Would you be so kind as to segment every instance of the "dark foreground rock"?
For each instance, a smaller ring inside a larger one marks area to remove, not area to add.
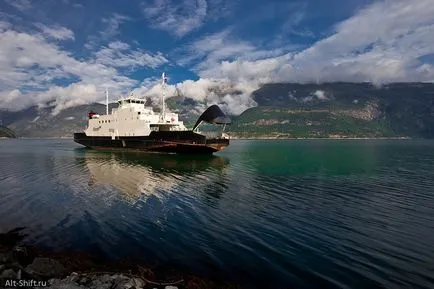
[[[134,262],[126,260],[109,263],[84,253],[71,252],[57,253],[47,252],[33,246],[21,244],[24,235],[20,233],[22,227],[0,235],[0,288],[44,288],[48,287],[58,289],[98,288],[115,289],[163,288],[168,289],[232,288],[242,288],[236,285],[207,280],[199,277],[171,270],[161,270],[140,266]]]
[[[39,257],[34,259],[32,263],[25,268],[25,271],[29,274],[33,276],[38,276],[42,278],[57,277],[61,277],[65,275],[66,274],[66,270],[62,264],[57,261],[53,259],[47,258],[41,258]]]

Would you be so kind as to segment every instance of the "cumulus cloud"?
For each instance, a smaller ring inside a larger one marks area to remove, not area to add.
[[[75,39],[73,31],[67,28],[58,26],[56,27],[49,27],[45,25],[41,24],[37,24],[37,26],[41,29],[43,34],[48,37],[58,40],[65,40],[69,39],[73,40]]]
[[[7,30],[5,29],[10,28],[10,24],[8,22],[4,21],[1,21],[0,19],[0,31]]]
[[[31,98],[23,96],[23,95],[19,89],[15,89],[11,90],[4,90],[0,91],[0,107],[5,109],[12,110],[18,110],[26,108],[33,104],[33,102]]]
[[[263,50],[247,41],[240,41],[231,37],[231,31],[227,30],[204,37],[186,46],[178,62],[183,65],[194,64],[194,69],[202,79],[195,82],[187,82],[179,87],[193,85],[198,99],[203,99],[203,91],[207,91],[207,83],[212,82],[216,79],[223,80],[229,83],[248,83],[250,88],[242,92],[253,91],[263,83],[272,82],[321,82],[344,81],[362,82],[369,81],[375,84],[387,82],[410,81],[434,81],[434,69],[432,64],[420,62],[420,57],[434,53],[434,38],[429,35],[434,29],[434,2],[430,0],[419,0],[415,2],[400,0],[387,0],[372,4],[361,10],[352,17],[336,25],[334,34],[315,43],[308,48],[295,53],[294,47],[280,48],[273,50]],[[306,102],[314,99],[327,100],[325,92],[317,91],[304,98]],[[301,14],[290,24],[296,26],[305,15]],[[244,103],[251,103],[247,96]]]
[[[296,80],[309,80],[308,74],[320,75],[321,81],[332,81],[336,80],[357,81],[387,82],[398,81],[433,81],[434,77],[431,73],[422,73],[418,70],[423,64],[418,61],[418,57],[434,52],[434,38],[429,36],[429,32],[434,28],[434,2],[430,0],[407,1],[401,0],[391,1],[387,0],[375,3],[360,11],[354,16],[336,25],[336,32],[331,36],[316,43],[311,47],[295,55],[291,63],[292,68],[298,68],[300,72]]]
[[[209,106],[213,104],[219,104],[228,114],[239,114],[245,110],[256,105],[251,97],[251,93],[258,87],[249,83],[242,83],[244,82],[235,83],[227,79],[217,79],[201,78],[195,81],[189,79],[179,83],[166,86],[164,92],[167,97],[178,96],[193,99],[200,103],[200,107],[198,107],[198,112],[201,112],[205,106]],[[149,80],[145,80],[140,87],[133,90],[132,93],[143,97],[150,98],[154,104],[161,104],[161,96],[163,92],[159,79],[154,78]]]
[[[316,100],[325,101],[330,99],[327,97],[325,92],[321,90],[317,90],[304,97],[297,99],[291,92],[290,97],[290,99],[297,101],[304,102],[310,102]]]
[[[231,37],[232,29],[225,29],[223,31],[206,36],[187,45],[176,53],[182,56],[178,60],[179,65],[185,65],[200,61],[200,62],[195,68],[196,71],[202,71],[204,68],[212,66],[217,66],[223,62],[221,61],[232,61],[235,59],[241,61],[252,61],[261,59],[281,56],[286,52],[294,50],[296,46],[292,45],[269,50],[258,49],[256,46],[249,42],[236,39]]]
[[[328,98],[325,93],[325,92],[321,90],[317,90],[312,94],[319,100],[327,100]]]
[[[145,97],[151,99],[154,104],[159,104],[163,93],[162,87],[159,80],[154,80],[156,81],[146,81],[140,86],[134,89],[133,89],[131,93],[138,97]],[[167,97],[171,97],[177,95],[176,86],[177,85],[166,85],[165,90],[164,88],[164,93]]]
[[[49,41],[50,37],[45,34],[31,34],[13,30],[10,25],[2,25],[0,32],[0,107],[13,110],[17,110],[36,104],[40,105],[50,101],[55,105],[54,113],[57,113],[63,109],[68,107],[104,99],[103,89],[107,88],[116,94],[125,93],[138,84],[138,81],[123,75],[116,68],[128,66],[131,70],[137,67],[156,67],[168,61],[160,54],[152,55],[141,50],[131,50],[127,44],[120,42],[114,42],[106,48],[113,52],[116,59],[111,62],[104,56],[107,51],[99,53],[87,59],[77,59],[64,50],[55,43]],[[58,79],[70,84],[66,86],[55,85]]]
[[[29,68],[37,67],[36,71],[38,74],[45,71],[49,72],[58,71],[58,75],[54,73],[54,77],[65,76],[77,76],[84,82],[100,85],[107,81],[122,80],[122,76],[118,75],[114,68],[90,61],[81,61],[76,59],[53,43],[48,42],[45,38],[38,36],[12,30],[1,31],[1,40],[0,51],[3,56],[0,60],[0,69],[3,75],[9,74],[4,85],[6,85],[18,87],[32,80],[35,75],[35,70]]]
[[[96,86],[92,84],[75,83],[65,87],[60,87],[58,86],[52,87],[48,90],[38,95],[39,103],[43,103],[55,99],[50,105],[54,105],[54,108],[51,114],[55,115],[64,109],[67,108],[79,105],[87,104],[101,100],[101,95],[98,91]]]
[[[234,114],[238,114],[246,109],[256,105],[251,96],[252,92],[259,88],[262,84],[274,81],[273,73],[280,67],[282,62],[288,58],[289,53],[294,47],[284,47],[273,50],[265,50],[259,49],[254,45],[247,41],[239,41],[231,37],[231,30],[227,29],[220,32],[206,36],[194,42],[189,44],[181,50],[179,54],[182,55],[178,60],[179,64],[186,65],[198,63],[192,67],[201,78],[196,81],[187,80],[177,85],[178,90],[181,94],[199,101],[204,101],[207,105],[214,104],[219,104],[228,112]]]
[[[382,0],[367,6],[348,19],[337,24],[328,36],[303,49],[298,46],[291,45],[267,49],[250,41],[238,39],[230,29],[207,35],[189,43],[171,55],[178,63],[191,69],[199,76],[199,80],[187,80],[167,86],[167,96],[179,95],[197,100],[205,105],[216,103],[224,107],[227,112],[236,113],[255,105],[250,94],[264,83],[275,82],[330,82],[335,81],[372,82],[376,84],[401,81],[434,81],[434,67],[428,55],[434,55],[434,17],[434,2],[430,0],[407,1],[403,0]],[[10,107],[13,99],[58,99],[56,104],[60,109],[76,103],[61,96],[68,94],[76,96],[79,103],[98,100],[99,89],[107,87],[113,92],[125,92],[136,86],[135,95],[151,97],[157,103],[162,92],[158,77],[146,79],[141,83],[120,73],[121,68],[149,67],[154,68],[170,62],[160,53],[150,53],[141,49],[132,49],[128,44],[118,41],[113,41],[92,54],[89,59],[77,59],[48,39],[49,35],[33,35],[12,30],[7,22],[0,22],[0,79],[1,105]],[[155,0],[149,5],[142,5],[143,13],[154,28],[164,30],[179,37],[186,35],[204,23],[209,6],[205,0],[188,0],[184,6],[168,0]],[[112,23],[107,19],[107,36],[118,33],[120,24],[127,19],[116,16]],[[298,16],[284,25],[289,32],[299,27],[305,16],[302,9]],[[74,85],[53,88],[53,80],[79,78]],[[306,100],[326,100],[331,97],[322,91],[313,91]],[[28,91],[37,87],[31,98]],[[80,98],[79,94],[87,95]]]
[[[185,96],[191,98],[193,98],[198,101],[201,102],[205,101],[207,97],[210,93],[212,89],[213,88],[217,88],[222,86],[222,84],[215,81],[211,81],[210,79],[203,79],[203,78],[196,81],[188,80],[187,80],[177,85],[177,87],[184,97]]]
[[[103,48],[96,53],[96,62],[98,63],[115,67],[127,67],[131,68],[140,67],[148,67],[155,68],[161,66],[169,61],[160,53],[153,55],[144,51],[140,49],[136,50],[132,50],[128,44],[118,41],[114,41],[116,42],[111,42],[108,46]]]
[[[153,4],[144,3],[142,6],[142,10],[143,14],[150,24],[154,28],[166,31],[176,36],[181,37],[201,26],[207,14],[207,4],[206,0],[187,0],[177,4],[175,1],[167,0],[155,0]]]
[[[0,106],[2,109],[6,109],[14,111],[23,109],[33,105],[36,105],[40,107],[45,107],[46,105],[55,106],[51,114],[55,115],[66,108],[98,101],[102,100],[102,94],[97,89],[95,85],[91,84],[74,83],[66,87],[55,86],[51,87],[46,91],[40,92],[36,92],[24,94],[18,89],[7,91],[0,91]]]
[[[337,25],[334,34],[317,42],[310,47],[296,53],[290,48],[285,50],[280,48],[274,51],[264,51],[245,41],[237,41],[229,37],[229,31],[224,31],[204,38],[188,46],[187,51],[180,60],[182,65],[200,59],[200,63],[194,67],[201,77],[229,78],[234,81],[249,80],[260,82],[321,82],[344,81],[381,83],[399,81],[434,81],[434,70],[432,64],[420,62],[420,57],[434,53],[434,38],[429,35],[434,28],[434,2],[430,0],[419,0],[415,2],[400,0],[390,1],[386,0],[371,5],[363,9],[353,16]]]

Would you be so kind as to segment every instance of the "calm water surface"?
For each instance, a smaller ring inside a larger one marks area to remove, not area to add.
[[[24,225],[29,235],[28,242],[57,250],[85,250],[110,258],[120,258],[132,255],[139,256],[145,263],[154,262],[181,266],[193,273],[237,281],[251,288],[434,288],[434,141],[341,140],[233,141],[229,148],[213,157],[196,157],[98,152],[81,148],[69,140],[0,140],[0,232]]]

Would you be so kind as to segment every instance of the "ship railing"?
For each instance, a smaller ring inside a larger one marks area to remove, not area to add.
[[[199,133],[203,135],[208,139],[226,139],[230,137],[226,134],[221,132],[201,132]]]

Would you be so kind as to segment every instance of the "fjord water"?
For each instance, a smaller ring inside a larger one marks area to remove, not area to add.
[[[83,250],[114,259],[134,255],[147,264],[156,262],[178,267],[195,274],[236,281],[250,288],[434,288],[434,142],[422,140],[329,140],[233,141],[227,150],[210,157],[101,152],[84,149],[67,140],[2,140],[0,144],[0,232],[24,225],[28,234],[27,242],[56,250]]]

